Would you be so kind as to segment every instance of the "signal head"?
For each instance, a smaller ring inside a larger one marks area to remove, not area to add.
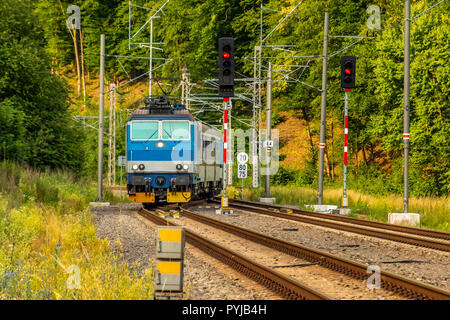
[[[356,57],[352,55],[344,55],[341,59],[341,87],[346,89],[350,89],[355,87],[355,81],[356,61]]]
[[[218,44],[219,52],[219,96],[224,97],[234,97],[234,69],[235,65],[234,58],[234,38],[219,38]]]

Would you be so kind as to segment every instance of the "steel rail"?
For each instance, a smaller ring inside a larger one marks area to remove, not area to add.
[[[346,217],[342,217],[329,214],[323,214],[317,217],[317,213],[308,212],[310,216],[304,215],[303,213],[297,214],[288,214],[250,205],[245,205],[230,201],[230,206],[244,210],[276,217],[284,219],[296,221],[340,230],[379,238],[433,249],[450,252],[450,243],[444,239],[426,238],[421,238],[426,236],[419,234],[412,235],[411,232],[400,231],[402,226],[383,224],[394,228],[390,230],[381,226],[369,225],[372,221],[367,221]],[[346,221],[329,221],[332,220],[338,220],[341,218],[353,219]],[[364,226],[358,226],[364,224],[370,222]],[[417,228],[409,228],[414,229],[422,230]],[[296,210],[292,212],[299,213]],[[399,227],[397,230],[393,230]]]
[[[275,292],[288,299],[297,300],[330,300],[330,297],[313,289],[302,283],[284,274],[271,269],[249,259],[234,251],[228,249],[201,236],[184,227],[185,231],[186,239],[189,243],[203,251],[209,255],[221,261],[255,281],[265,286]],[[176,225],[156,215],[150,211],[142,208],[138,213],[145,218],[159,225]]]
[[[367,272],[369,266],[343,258],[321,251],[279,239],[246,229],[191,212],[186,209],[198,204],[190,203],[181,208],[183,216],[190,218],[234,234],[247,239],[288,254],[298,258],[304,259],[317,264],[357,279],[366,280],[371,274]],[[412,299],[450,300],[450,293],[440,288],[400,276],[383,270],[380,274],[382,288]]]
[[[265,204],[258,202],[239,200],[233,200],[229,199],[230,203],[239,203],[266,208],[271,208],[277,210],[290,209],[293,213],[303,215],[315,217],[360,225],[400,232],[407,233],[415,235],[441,239],[450,240],[450,233],[446,232],[429,229],[410,227],[398,225],[375,221],[359,219],[355,218],[331,214],[326,213],[322,213],[286,207],[285,206]]]

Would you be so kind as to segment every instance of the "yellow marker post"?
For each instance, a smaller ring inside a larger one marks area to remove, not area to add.
[[[183,228],[178,226],[158,226],[156,234],[156,252],[157,264],[155,272],[155,299],[181,299],[183,292],[183,273],[184,259],[185,233]]]

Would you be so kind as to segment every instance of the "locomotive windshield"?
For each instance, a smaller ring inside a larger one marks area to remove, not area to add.
[[[168,140],[188,140],[189,138],[189,121],[163,121],[162,126],[162,138]]]
[[[132,123],[131,138],[133,140],[155,140],[159,138],[158,131],[158,122],[156,121],[136,121]]]

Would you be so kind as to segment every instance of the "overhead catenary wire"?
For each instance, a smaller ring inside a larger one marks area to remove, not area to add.
[[[419,14],[410,19],[410,21],[414,20],[419,17],[423,15],[423,14],[427,12],[444,2],[448,0],[441,0]]]

